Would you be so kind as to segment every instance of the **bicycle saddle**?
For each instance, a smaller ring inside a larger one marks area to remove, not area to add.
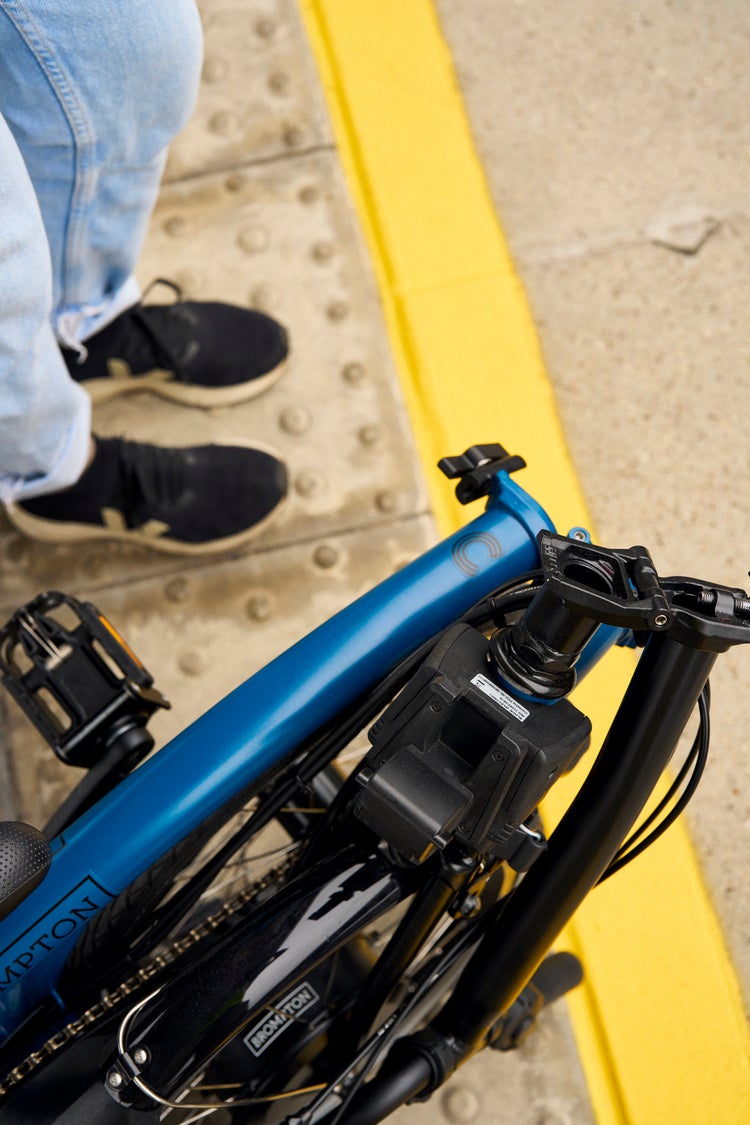
[[[12,912],[19,903],[39,885],[48,871],[51,861],[51,847],[40,831],[29,825],[19,822],[0,822],[0,921]]]

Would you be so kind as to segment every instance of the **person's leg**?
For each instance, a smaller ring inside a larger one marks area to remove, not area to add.
[[[4,501],[32,497],[66,487],[80,476],[89,454],[90,401],[85,392],[71,381],[57,345],[50,322],[52,289],[50,257],[39,207],[23,161],[4,120],[0,117],[0,326],[0,498]]]
[[[0,108],[21,150],[38,197],[51,250],[53,273],[53,323],[69,372],[97,399],[149,388],[176,401],[198,406],[231,405],[264,391],[281,373],[288,348],[286,333],[270,316],[216,302],[193,302],[141,307],[134,271],[157,194],[169,142],[188,120],[195,102],[202,56],[201,28],[194,0],[89,0],[85,4],[63,5],[56,0],[0,0]]]
[[[285,467],[272,455],[254,448],[214,446],[175,451],[113,439],[90,441],[88,397],[64,372],[72,362],[57,349],[48,314],[54,301],[53,324],[85,358],[84,340],[112,378],[124,360],[99,346],[103,338],[130,347],[134,330],[139,355],[145,338],[156,345],[156,356],[185,352],[184,326],[193,333],[187,350],[210,359],[212,347],[222,348],[222,331],[216,332],[216,315],[230,317],[238,332],[250,320],[244,339],[257,335],[255,313],[212,304],[178,303],[173,314],[133,312],[138,293],[132,271],[158,187],[166,144],[191,109],[200,58],[199,26],[193,3],[186,0],[133,0],[124,8],[115,0],[94,0],[83,6],[61,6],[54,0],[0,0],[0,103],[25,159],[4,126],[1,138],[11,157],[0,151],[3,223],[0,238],[0,496],[13,523],[26,533],[53,543],[95,538],[136,540],[174,551],[203,551],[235,546],[257,530],[283,499],[287,486]],[[241,372],[207,362],[208,378],[185,365],[167,376],[215,389],[241,379]],[[286,347],[284,331],[272,321],[275,344]]]
[[[57,0],[0,0],[0,109],[16,139],[36,191],[50,247],[53,273],[53,322],[59,340],[74,347],[140,298],[134,271],[157,194],[169,142],[186,123],[194,107],[201,67],[202,40],[200,23],[194,0],[91,0],[83,4],[62,4]]]

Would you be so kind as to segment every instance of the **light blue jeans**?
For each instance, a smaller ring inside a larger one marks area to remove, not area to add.
[[[89,450],[90,408],[88,396],[69,376],[57,343],[75,348],[140,298],[134,272],[163,170],[168,144],[193,112],[201,68],[202,36],[195,0],[86,0],[80,3],[57,0],[0,0],[0,499],[7,501],[53,492],[74,482],[83,470]]]

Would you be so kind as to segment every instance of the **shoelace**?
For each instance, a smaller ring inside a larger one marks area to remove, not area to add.
[[[153,358],[162,369],[174,371],[182,381],[186,381],[186,374],[181,365],[181,352],[185,354],[187,343],[187,323],[180,307],[183,301],[183,293],[180,286],[166,278],[156,278],[145,289],[140,303],[131,310],[132,321],[142,330],[145,339],[141,342],[144,346],[143,356],[147,356],[149,361]],[[170,309],[170,316],[154,315],[149,306],[142,303],[156,285],[162,285],[172,289],[176,299]]]
[[[153,511],[175,506],[185,491],[186,450],[164,448],[121,439],[119,443],[119,453],[122,472],[124,510],[138,514],[142,511],[148,515],[153,515]]]

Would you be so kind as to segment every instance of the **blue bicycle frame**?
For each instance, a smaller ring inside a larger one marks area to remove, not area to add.
[[[495,588],[538,565],[537,533],[553,526],[543,509],[503,471],[496,476],[485,513],[336,615],[244,683],[143,764],[53,842],[53,863],[42,883],[0,926],[0,1033],[8,1036],[43,998],[55,994],[55,982],[72,947],[91,918],[134,879],[230,799],[293,754],[300,744],[390,671],[403,658],[455,620]],[[586,668],[624,635],[622,630],[600,627],[586,652]]]

